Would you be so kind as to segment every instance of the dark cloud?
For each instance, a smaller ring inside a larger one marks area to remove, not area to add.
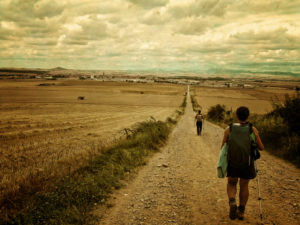
[[[171,17],[167,14],[162,14],[159,9],[154,9],[156,10],[151,11],[145,15],[141,21],[143,23],[149,25],[161,25],[166,23],[170,21]]]
[[[41,0],[37,2],[36,2],[33,7],[34,11],[34,15],[39,18],[43,18],[47,17],[50,18],[62,14],[64,10],[64,5],[52,0]]]
[[[115,57],[122,56],[122,53],[118,52],[108,52],[106,53],[102,56],[109,57]]]
[[[39,18],[41,19],[54,17],[63,13],[64,9],[64,5],[55,0],[25,0],[27,1],[21,0],[11,0],[10,4],[6,7],[1,17],[4,20],[9,19],[7,20],[18,22],[26,20],[31,20],[35,18]]]
[[[84,15],[101,14],[111,14],[121,12],[125,10],[126,10],[127,5],[122,5],[120,4],[116,1],[88,1],[80,2],[82,1],[79,1],[75,2],[69,2],[66,6],[66,10],[68,15],[71,16],[80,16]]]
[[[231,35],[229,43],[239,45],[249,46],[248,48],[255,46],[257,50],[257,48],[274,50],[279,49],[286,49],[291,50],[296,49],[300,49],[300,42],[299,38],[295,35],[292,35],[288,33],[288,29],[283,27],[273,30],[256,32],[252,30],[251,30],[247,32],[241,32],[234,35]]]
[[[152,8],[164,6],[168,4],[169,0],[126,0],[136,5],[147,9]]]
[[[200,35],[205,33],[209,26],[208,22],[201,18],[195,18],[191,17],[193,18],[187,18],[182,20],[175,25],[174,31],[182,34],[191,35]]]
[[[210,44],[206,44],[208,45],[196,46],[192,46],[187,49],[185,49],[186,52],[202,54],[216,54],[214,53],[221,54],[225,54],[231,51],[232,49],[232,47],[228,45],[222,45]]]
[[[286,34],[288,30],[287,28],[278,28],[275,30],[262,31],[256,32],[252,30],[245,32],[240,32],[230,36],[233,38],[238,41],[279,41],[283,39],[285,39]]]
[[[100,40],[113,36],[115,34],[109,34],[108,31],[107,24],[98,19],[93,17],[81,22],[76,26],[79,26],[80,28],[73,30],[65,30],[65,32],[60,32],[64,34],[63,43],[70,45],[87,45],[89,41]]]
[[[40,46],[42,47],[53,46],[57,45],[57,39],[52,40],[44,39],[38,39],[36,40],[31,40],[24,42],[27,44],[25,45],[34,46]]]
[[[241,0],[234,2],[236,3],[232,5],[232,9],[230,10],[237,11],[243,13],[257,14],[264,13],[290,14],[299,13],[300,8],[299,1],[297,0],[281,1],[283,0],[263,0],[265,1],[259,0],[250,0],[252,1],[246,0]]]
[[[113,35],[108,33],[108,29],[107,24],[100,19],[94,18],[91,19],[87,21],[85,21],[79,24],[82,26],[82,31],[78,32],[81,35],[87,37],[87,39],[92,40],[99,40],[109,36],[111,35]]]
[[[85,36],[80,37],[82,39],[85,39],[83,40],[79,40],[79,38],[78,39],[66,39],[64,42],[64,44],[71,45],[87,45],[88,43],[88,41],[86,41],[88,38]]]
[[[212,16],[221,17],[225,15],[226,13],[226,9],[229,3],[228,1],[222,0],[200,0],[202,1],[197,1],[191,2],[187,4],[181,4],[170,6],[169,11],[173,16],[173,17],[178,18],[196,16]]]

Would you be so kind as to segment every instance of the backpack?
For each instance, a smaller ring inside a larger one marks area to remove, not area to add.
[[[230,165],[235,168],[246,168],[250,166],[253,161],[259,158],[257,147],[255,140],[255,136],[253,132],[252,125],[251,123],[248,123],[244,126],[230,124],[230,133],[228,139],[228,160],[230,161]]]
[[[197,114],[196,117],[197,122],[202,122],[203,118],[204,117],[200,114]]]
[[[260,158],[260,153],[258,149],[258,144],[257,146],[255,135],[252,128],[252,124],[250,122],[249,124],[249,128],[250,134],[251,144],[250,148],[251,146],[251,156],[253,160],[256,160]]]

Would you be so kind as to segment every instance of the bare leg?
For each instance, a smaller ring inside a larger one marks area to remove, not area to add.
[[[240,182],[240,191],[239,196],[240,202],[240,206],[246,206],[247,200],[248,202],[249,192],[248,186],[249,182],[249,179],[242,179],[241,177],[239,184]]]
[[[240,203],[238,208],[237,215],[238,219],[243,220],[244,218],[245,207],[248,200],[249,195],[249,191],[248,187],[249,181],[248,179],[240,179],[240,186],[239,199]]]
[[[235,198],[237,190],[237,186],[238,178],[236,178],[228,177],[227,190],[227,192],[229,200],[229,205],[230,209],[229,214],[230,219],[234,220],[237,216],[237,207]]]
[[[235,198],[237,190],[237,187],[236,187],[238,180],[238,178],[228,177],[227,190],[228,197],[229,199],[234,198]]]

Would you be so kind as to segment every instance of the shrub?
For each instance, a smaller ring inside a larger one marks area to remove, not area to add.
[[[300,105],[300,101],[299,92],[291,98],[286,95],[285,102],[281,105],[276,105],[272,111],[266,115],[256,119],[254,122],[255,126],[259,129],[261,137],[266,146],[269,151],[277,155],[287,159],[295,163],[300,167]]]
[[[300,97],[298,93],[292,98],[291,98],[287,95],[283,106],[277,108],[279,114],[283,119],[285,123],[287,123],[289,130],[290,134],[293,134],[300,135],[300,113],[299,115],[300,109]]]
[[[216,106],[212,106],[208,111],[207,115],[208,119],[213,121],[220,122],[224,120],[225,116],[225,111],[226,113],[225,106],[223,105],[217,104]]]
[[[285,138],[287,133],[287,127],[283,122],[282,118],[278,117],[257,116],[255,119],[251,120],[251,121],[255,127],[259,130],[261,138],[263,141],[266,147],[271,151],[275,152],[278,148],[280,146],[285,142]]]

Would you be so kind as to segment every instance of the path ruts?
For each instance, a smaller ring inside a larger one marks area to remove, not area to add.
[[[197,136],[194,121],[194,112],[188,99],[186,112],[172,133],[166,146],[150,160],[146,166],[141,169],[136,178],[125,187],[117,191],[112,197],[112,206],[103,213],[103,209],[94,211],[103,217],[100,224],[109,225],[149,224],[153,225],[174,224],[182,225],[189,224],[259,224],[259,207],[257,197],[257,189],[256,180],[250,181],[250,196],[247,206],[244,221],[231,221],[228,217],[228,202],[226,192],[226,179],[218,179],[216,173],[216,164],[218,159],[223,132],[222,128],[205,121],[202,136]],[[262,157],[258,162],[260,173],[261,192],[264,224],[300,224],[300,170],[290,164],[263,152]]]

